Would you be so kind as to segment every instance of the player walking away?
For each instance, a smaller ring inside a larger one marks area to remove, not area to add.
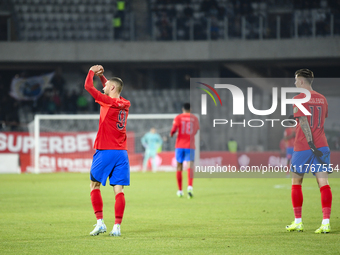
[[[194,165],[195,145],[195,141],[194,137],[199,129],[199,123],[197,117],[190,113],[190,103],[185,103],[182,109],[183,113],[177,116],[176,117],[173,122],[173,126],[170,133],[170,137],[174,137],[173,136],[178,129],[178,134],[175,147],[175,155],[177,163],[177,182],[178,186],[177,197],[183,197],[182,184],[182,178],[183,162],[186,161],[188,162],[188,185],[187,190],[189,199],[193,198],[193,169]]]
[[[311,113],[310,117],[306,115],[294,104],[294,118],[297,118],[298,124],[296,128],[296,134],[294,146],[294,152],[292,158],[292,184],[291,195],[295,218],[291,225],[286,226],[287,231],[303,231],[303,225],[301,217],[301,212],[303,201],[303,196],[301,187],[304,174],[310,171],[315,175],[321,194],[321,201],[323,216],[321,227],[316,230],[315,233],[330,233],[330,225],[329,221],[330,217],[332,201],[332,193],[328,181],[328,172],[331,172],[330,163],[330,152],[324,130],[324,124],[325,120],[328,116],[328,106],[326,98],[318,92],[313,91],[311,86],[314,76],[313,72],[307,69],[301,69],[295,72],[295,83],[296,87],[309,90],[311,94],[311,99],[302,105]],[[305,94],[302,93],[294,98],[304,98]]]
[[[156,164],[157,164],[156,160],[156,156],[159,150],[159,149],[162,145],[163,141],[160,135],[157,133],[155,128],[151,128],[149,132],[144,135],[141,139],[142,144],[145,149],[145,153],[143,163],[143,172],[145,172],[146,171],[148,162],[151,157],[152,172],[156,172]]]
[[[130,169],[127,151],[126,138],[126,122],[130,106],[130,102],[121,97],[120,94],[123,88],[123,81],[119,78],[112,78],[107,80],[103,74],[104,70],[102,66],[97,65],[91,67],[88,73],[85,83],[85,88],[93,97],[100,106],[100,111],[99,128],[94,145],[96,151],[94,155],[90,173],[91,201],[97,220],[94,230],[89,234],[94,236],[106,232],[106,226],[103,220],[103,203],[100,188],[101,184],[105,187],[107,178],[109,178],[110,184],[113,188],[115,195],[115,222],[113,229],[110,233],[111,236],[121,236],[120,228],[125,208],[125,200],[123,187],[130,185]],[[103,85],[103,94],[93,87],[93,79],[94,75],[99,76]]]
[[[286,146],[286,150],[287,166],[290,166],[291,160],[294,150],[295,132],[295,127],[292,126],[285,129],[284,133],[284,137],[283,138],[285,142]],[[289,177],[289,172],[287,172],[287,177]]]

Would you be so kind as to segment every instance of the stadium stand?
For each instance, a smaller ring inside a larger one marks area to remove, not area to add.
[[[99,1],[87,0],[83,1],[75,0],[68,1],[62,0],[49,1],[41,0],[22,1],[20,0],[11,0],[10,3],[14,12],[15,25],[18,27],[18,34],[19,40],[30,41],[41,41],[70,40],[74,41],[89,40],[100,40],[102,41],[115,39],[124,40],[129,36],[129,19],[131,18],[129,10],[129,1],[117,1],[103,0]]]
[[[339,7],[332,1],[321,0],[317,1],[246,1],[220,0],[169,1],[155,0],[151,0],[151,17],[153,21],[154,32],[156,40],[212,40],[240,38],[245,39],[288,38],[306,36],[328,36],[332,34],[339,34],[338,25],[340,20],[338,11]]]
[[[247,1],[243,2],[234,0],[186,0],[182,1],[148,0],[149,18],[143,17],[139,22],[150,28],[146,32],[149,39],[165,41],[174,40],[210,40],[233,39],[261,39],[330,36],[339,35],[340,20],[339,5],[336,1],[324,0],[309,1],[305,0],[294,1],[290,0],[270,1]],[[13,13],[12,18],[18,40],[27,41],[83,41],[133,40],[146,37],[144,36],[137,37],[135,15],[141,16],[142,9],[135,3],[132,9],[132,2],[119,0],[112,1],[108,0],[93,1],[89,0],[82,1],[78,0],[54,0],[50,1],[40,0],[3,0],[2,9],[6,9]],[[150,19],[152,24],[147,25]]]

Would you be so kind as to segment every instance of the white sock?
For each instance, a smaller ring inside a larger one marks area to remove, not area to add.
[[[322,225],[327,224],[329,224],[329,219],[323,219],[322,221]]]
[[[187,189],[188,191],[192,191],[193,189],[193,187],[192,186],[188,186]]]
[[[295,224],[298,224],[302,222],[302,219],[300,218],[295,218]]]
[[[103,219],[98,219],[97,221],[97,225],[99,225],[103,224]]]

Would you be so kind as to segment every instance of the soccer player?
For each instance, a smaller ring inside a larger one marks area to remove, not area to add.
[[[108,177],[115,194],[115,222],[113,229],[110,233],[111,236],[120,236],[121,232],[120,228],[125,208],[125,200],[123,187],[130,185],[130,169],[127,151],[127,147],[126,142],[127,138],[126,133],[126,123],[130,105],[129,101],[121,97],[120,94],[123,88],[123,81],[119,78],[114,77],[107,80],[103,74],[104,70],[102,66],[98,65],[90,67],[85,83],[85,88],[93,97],[100,106],[100,111],[99,128],[94,145],[96,151],[94,155],[90,173],[91,200],[94,212],[97,220],[94,230],[89,234],[94,236],[106,232],[106,226],[103,219],[103,203],[100,188],[101,184],[105,186]],[[94,75],[99,76],[103,85],[103,94],[98,91],[93,85],[93,79]]]
[[[295,131],[295,127],[289,127],[284,130],[284,135],[283,139],[285,140],[286,147],[286,151],[287,165],[290,166],[292,155],[294,151],[295,132]],[[289,177],[289,172],[287,172],[287,176]]]
[[[170,137],[174,137],[173,136],[178,129],[178,134],[175,147],[175,155],[177,163],[177,182],[178,186],[177,197],[183,197],[182,184],[182,178],[183,162],[186,161],[188,162],[188,184],[187,191],[189,200],[193,197],[193,173],[195,149],[195,141],[194,137],[199,129],[199,123],[197,117],[190,113],[190,103],[184,103],[182,110],[183,113],[177,116],[176,117],[173,122],[173,126],[170,133]]]
[[[146,171],[147,167],[147,164],[150,158],[151,158],[152,171],[155,172],[156,170],[156,156],[159,149],[162,145],[163,141],[160,135],[157,133],[155,128],[151,128],[149,132],[144,135],[141,139],[142,144],[145,149],[145,153],[143,163],[143,171]]]
[[[303,180],[304,174],[311,170],[315,176],[320,189],[323,218],[321,225],[314,233],[330,233],[330,225],[329,221],[330,217],[332,201],[332,193],[328,181],[328,172],[331,172],[330,163],[330,152],[324,130],[324,124],[325,120],[328,116],[328,105],[325,97],[312,89],[312,84],[314,77],[313,72],[307,69],[301,69],[295,72],[295,87],[307,89],[311,94],[311,99],[303,105],[312,115],[305,115],[295,104],[293,109],[294,115],[298,122],[296,129],[296,135],[294,145],[294,152],[292,158],[292,183],[291,196],[295,219],[290,225],[286,226],[287,231],[303,231],[303,225],[301,215],[303,200],[303,196],[301,187]],[[302,93],[293,98],[304,98],[306,94]]]

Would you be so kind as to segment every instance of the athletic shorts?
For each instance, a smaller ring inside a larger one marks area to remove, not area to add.
[[[93,181],[100,182],[104,187],[106,184],[107,178],[109,178],[110,184],[112,186],[117,185],[130,186],[130,169],[128,155],[126,150],[97,150],[93,156],[93,160],[90,173],[90,179]]]
[[[322,147],[317,149],[323,153],[324,154],[320,158],[316,156],[315,155],[311,150],[298,151],[294,151],[291,162],[291,172],[300,173],[309,173],[310,170],[313,174],[317,172],[332,172],[332,171],[329,164],[330,164],[330,151],[329,147]]]
[[[196,150],[192,149],[177,148],[175,149],[175,153],[176,161],[179,163],[183,163],[183,161],[194,161],[195,155],[195,151]]]
[[[147,158],[154,158],[157,154],[157,150],[153,150],[147,149],[145,151],[144,157]]]
[[[293,151],[294,153],[294,147],[287,147],[286,150],[286,157],[287,159],[291,159],[292,157]]]

